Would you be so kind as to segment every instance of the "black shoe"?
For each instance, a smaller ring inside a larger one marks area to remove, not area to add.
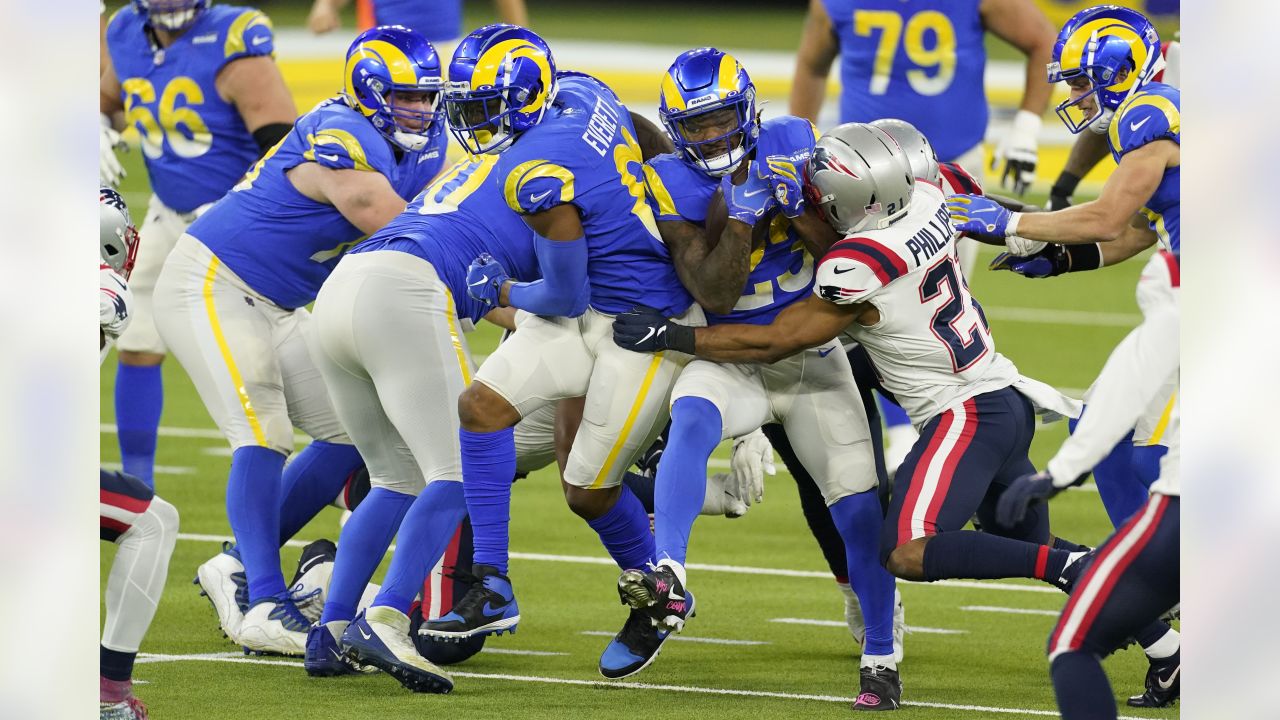
[[[1055,585],[1068,594],[1072,592],[1076,583],[1095,559],[1096,549],[1090,549],[1074,559],[1068,561]],[[1076,551],[1070,554],[1075,555]]]
[[[694,599],[692,594],[686,590],[672,569],[664,565],[659,565],[650,572],[646,573],[639,570],[625,570],[618,579],[618,591],[622,602],[637,610],[643,611],[661,628],[677,632],[681,631],[687,618],[694,614]]]
[[[1127,703],[1130,707],[1160,708],[1169,706],[1179,698],[1180,690],[1180,650],[1169,657],[1161,659],[1150,659],[1150,665],[1144,681],[1145,689],[1143,693],[1128,698]]]
[[[899,671],[882,667],[861,667],[860,672],[860,692],[853,706],[854,711],[892,711],[900,707],[902,688]]]
[[[336,561],[336,546],[332,541],[325,539],[320,539],[306,545],[303,549],[298,562],[297,568],[289,586],[294,587],[301,581],[306,573],[320,563],[327,562],[331,563]]]
[[[482,650],[487,636],[481,635],[458,641],[448,641],[420,634],[421,625],[427,620],[423,617],[421,604],[415,603],[410,612],[410,637],[419,653],[431,662],[442,666],[460,663],[472,657]]]
[[[621,630],[607,645],[600,658],[598,667],[602,676],[611,679],[621,679],[640,672],[654,660],[665,642],[671,636],[671,631],[655,626],[649,615],[645,611],[632,609],[626,622]]]
[[[655,477],[659,462],[664,452],[667,443],[670,424],[668,424],[654,441],[640,456],[634,463],[640,475],[647,477]]]
[[[515,632],[520,616],[510,580],[504,575],[499,574],[495,567],[484,565],[474,565],[472,574],[457,569],[449,576],[471,587],[449,613],[438,619],[426,621],[419,630],[419,634],[443,640],[456,642],[477,636]]]

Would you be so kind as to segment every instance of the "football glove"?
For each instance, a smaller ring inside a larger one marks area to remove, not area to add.
[[[1028,256],[1013,255],[1007,252],[999,254],[989,265],[989,270],[1008,270],[1029,278],[1044,278],[1060,275],[1070,271],[1070,259],[1063,245],[1050,244],[1040,251]]]
[[[1005,237],[1015,232],[1016,225],[1015,214],[992,199],[981,196],[959,194],[947,197],[947,207],[952,225],[957,231]]]
[[[773,186],[773,195],[783,214],[789,218],[795,218],[803,214],[805,206],[801,175],[794,163],[785,156],[772,156],[766,159],[771,175],[770,180]]]
[[[770,181],[749,171],[747,180],[742,185],[733,185],[732,175],[725,176],[721,182],[721,189],[727,208],[728,216],[752,227],[766,212],[777,204]]]
[[[692,354],[694,350],[694,328],[677,324],[664,317],[659,311],[646,307],[638,307],[616,316],[613,324],[614,340],[619,346],[632,351],[653,353],[670,349]]]
[[[754,502],[762,502],[764,491],[764,475],[776,475],[773,447],[767,438],[759,428],[747,435],[734,439],[730,465],[732,472],[730,493],[749,506]]]
[[[128,146],[123,141],[120,133],[111,127],[111,119],[105,114],[100,114],[101,120],[100,147],[100,181],[103,186],[116,187],[127,174],[116,155],[116,150],[127,150]]]
[[[1055,487],[1052,476],[1043,471],[1038,473],[1020,476],[1000,496],[997,504],[996,513],[997,522],[1004,527],[1014,527],[1024,519],[1028,508],[1033,504],[1046,501],[1058,493],[1062,488]]]
[[[1064,170],[1051,188],[1048,199],[1048,211],[1060,210],[1071,206],[1071,198],[1075,190],[1079,185],[1081,178],[1070,172]]]
[[[1002,159],[1005,163],[1000,182],[1002,188],[1010,187],[1019,196],[1024,195],[1034,182],[1036,174],[1038,147],[1038,134],[1042,124],[1041,116],[1026,110],[1019,110],[1008,133],[1004,137],[993,155],[991,167],[992,172],[996,172]]]
[[[500,262],[487,253],[483,253],[473,261],[469,267],[467,275],[467,291],[470,296],[488,307],[499,307],[500,292],[504,282],[510,278]]]

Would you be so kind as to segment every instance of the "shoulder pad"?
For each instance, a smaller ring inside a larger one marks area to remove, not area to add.
[[[1170,87],[1170,93],[1155,93],[1144,90],[1127,99],[1118,109],[1108,131],[1109,142],[1113,152],[1117,157],[1164,137],[1180,143],[1180,93]]]
[[[939,169],[944,185],[943,191],[947,194],[968,194],[980,196],[984,194],[981,184],[971,174],[958,164],[954,162],[939,163]]]
[[[530,214],[547,210],[557,205],[571,202],[574,198],[574,175],[570,170],[560,165],[544,160],[527,160],[513,168],[507,175],[503,184],[504,196],[508,206],[518,214]]]
[[[298,129],[303,132],[307,148],[303,154],[304,159],[332,169],[351,169],[374,172],[384,172],[386,165],[392,162],[385,140],[362,118],[354,117],[346,118],[341,115],[323,110],[316,111],[325,115],[308,128],[300,120]]]
[[[905,261],[882,244],[868,238],[854,237],[844,239],[834,244],[819,263],[814,290],[825,299],[837,304],[847,304],[862,301],[875,292],[908,272]]]
[[[668,153],[656,157],[644,164],[644,171],[647,200],[657,220],[662,221],[684,221],[700,223],[705,220],[709,201],[719,183],[699,183],[700,173],[689,166],[678,154]]]
[[[267,15],[256,9],[243,9],[229,24],[223,47],[224,60],[229,60],[244,56],[272,55],[274,51],[273,25]]]

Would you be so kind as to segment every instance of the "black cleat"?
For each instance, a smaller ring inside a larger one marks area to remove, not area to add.
[[[687,618],[694,613],[694,600],[692,594],[687,591],[670,567],[659,565],[647,573],[637,570],[626,570],[620,575],[617,585],[621,601],[636,610],[644,611],[659,628],[680,632]]]
[[[636,674],[653,662],[665,641],[671,636],[671,631],[664,628],[657,627],[645,611],[632,609],[622,629],[607,645],[600,658],[598,668],[602,676],[611,679],[620,679]]]
[[[902,688],[899,671],[881,667],[861,667],[860,672],[860,692],[853,706],[855,711],[892,711],[900,707]]]
[[[1169,706],[1180,697],[1180,650],[1169,657],[1161,659],[1150,659],[1150,665],[1144,681],[1145,689],[1143,693],[1128,698],[1127,703],[1130,707],[1153,708],[1161,708]]]
[[[498,573],[495,567],[484,565],[473,565],[473,573],[457,570],[450,576],[471,586],[449,613],[440,618],[423,622],[418,634],[445,641],[458,642],[478,636],[515,632],[520,618],[510,579]]]

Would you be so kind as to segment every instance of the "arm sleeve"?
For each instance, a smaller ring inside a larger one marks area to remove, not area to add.
[[[587,278],[588,256],[585,236],[571,241],[553,241],[540,236],[535,236],[535,249],[543,279],[531,282],[515,282],[509,290],[509,305],[539,315],[577,317],[586,311],[590,296]]]

